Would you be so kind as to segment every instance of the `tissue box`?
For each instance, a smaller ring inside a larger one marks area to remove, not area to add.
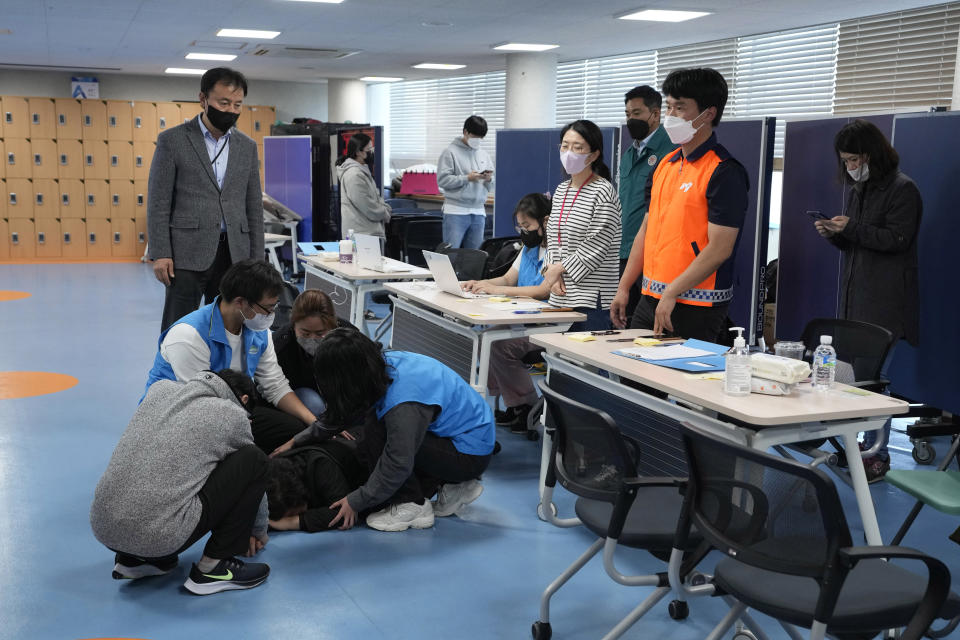
[[[763,353],[753,353],[751,359],[752,375],[763,379],[792,384],[802,381],[810,375],[810,366],[804,361]]]
[[[437,179],[436,173],[413,173],[410,172],[402,174],[400,194],[439,194]]]

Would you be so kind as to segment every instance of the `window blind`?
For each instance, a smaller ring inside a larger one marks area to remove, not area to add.
[[[627,55],[583,60],[558,64],[557,70],[557,126],[563,126],[572,121],[583,118],[591,120],[601,126],[617,125],[624,121],[624,94],[635,86],[642,85],[656,86],[656,51],[648,51]]]

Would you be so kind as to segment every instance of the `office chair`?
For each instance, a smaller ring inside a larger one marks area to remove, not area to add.
[[[408,221],[401,229],[402,251],[404,261],[415,266],[426,267],[426,262],[422,254],[423,249],[432,251],[443,241],[442,226],[442,218],[424,217]]]
[[[684,548],[686,533],[695,528],[714,549],[728,556],[717,563],[710,586],[716,595],[729,596],[730,610],[706,639],[717,640],[751,608],[777,619],[792,639],[801,638],[793,625],[810,629],[810,640],[821,640],[828,634],[839,639],[868,639],[885,630],[906,627],[901,640],[916,640],[922,637],[936,617],[951,619],[960,612],[960,598],[950,590],[950,572],[942,562],[915,550],[896,546],[854,547],[836,487],[828,476],[819,469],[746,447],[685,424],[681,426],[689,471],[681,520],[677,530],[677,547]],[[926,578],[885,560],[898,558],[924,562],[929,573]],[[806,490],[794,491],[799,482]]]
[[[448,255],[457,277],[461,281],[483,279],[488,257],[487,253],[479,249],[465,248],[451,248],[446,242],[437,247],[437,252]]]
[[[417,203],[415,200],[407,198],[387,198],[384,202],[393,209],[404,208],[417,208]]]
[[[487,252],[489,257],[483,279],[491,279],[505,275],[512,265],[522,247],[519,236],[486,239],[481,245],[480,249]]]

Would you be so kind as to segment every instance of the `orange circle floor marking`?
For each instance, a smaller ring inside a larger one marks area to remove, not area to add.
[[[0,290],[0,302],[4,301],[8,301],[26,298],[33,295],[27,292],[8,290]]]
[[[0,371],[0,399],[8,399],[29,397],[54,393],[68,389],[78,384],[78,380],[72,376],[57,373],[24,371]]]

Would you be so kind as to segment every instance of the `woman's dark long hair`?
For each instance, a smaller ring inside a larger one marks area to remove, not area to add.
[[[587,120],[578,120],[568,124],[562,129],[561,136],[561,142],[566,132],[572,129],[580,135],[587,142],[591,153],[595,151],[600,152],[597,158],[591,165],[592,171],[599,176],[609,181],[611,180],[611,174],[609,169],[603,159],[603,135],[599,127],[591,121]]]
[[[346,154],[337,159],[336,164],[338,166],[342,165],[347,159],[356,159],[356,155],[362,151],[371,140],[369,136],[361,132],[359,132],[352,135],[347,145]]]
[[[850,184],[855,182],[847,173],[845,164],[840,158],[840,153],[864,155],[868,157],[870,176],[868,182],[881,181],[898,170],[899,162],[899,155],[878,127],[866,120],[858,119],[843,127],[836,135],[834,141],[834,147],[839,165],[839,177],[841,181]]]
[[[387,366],[380,345],[355,329],[349,328],[338,328],[328,333],[320,343],[314,358],[314,374],[319,392],[326,402],[326,409],[323,418],[326,424],[333,427],[348,427],[355,424],[385,395],[391,380],[387,374]]]

